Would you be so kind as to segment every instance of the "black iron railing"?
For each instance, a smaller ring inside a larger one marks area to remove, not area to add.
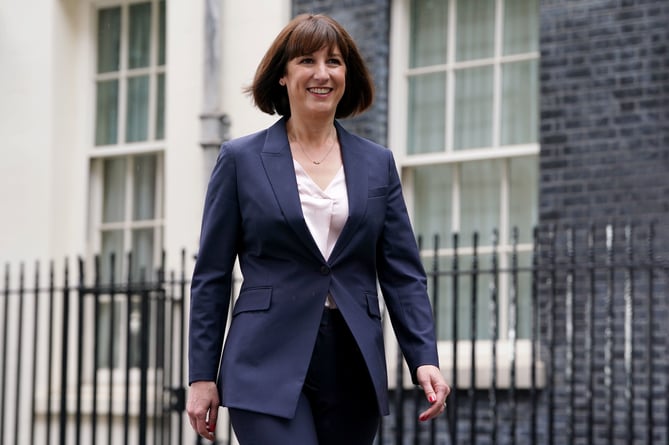
[[[473,234],[464,262],[458,234],[452,237],[450,246],[442,247],[438,237],[433,238],[431,253],[423,248],[428,276],[433,283],[431,291],[438,325],[446,317],[452,317],[450,337],[444,341],[452,363],[441,362],[445,375],[454,389],[449,399],[448,415],[427,426],[415,421],[419,411],[425,408],[419,389],[408,387],[399,366],[395,387],[393,415],[385,421],[380,443],[397,445],[406,443],[445,444],[561,444],[668,443],[669,383],[666,378],[669,371],[669,262],[657,253],[658,242],[653,225],[636,227],[628,225],[618,227],[610,225],[570,228],[549,227],[534,232],[530,258],[521,264],[518,252],[518,234],[514,231],[510,237],[510,249],[500,252],[497,233],[492,233],[485,264],[479,252],[479,234]],[[469,357],[467,383],[461,380],[466,373],[458,372],[463,355],[459,350],[464,350]],[[477,360],[489,363],[487,381],[481,382]],[[487,306],[486,326],[480,326],[481,318],[476,316],[482,305]],[[522,321],[518,315],[522,302],[531,306]],[[464,336],[457,325],[468,318],[469,332]],[[505,327],[501,331],[500,312],[506,310]],[[461,316],[460,307],[464,304],[469,306],[468,314]],[[501,269],[499,259],[507,254],[506,267]],[[506,290],[499,284],[502,277],[510,284]],[[438,286],[445,279],[450,286]],[[450,295],[444,295],[443,288],[450,289]]]
[[[443,371],[453,390],[448,402],[447,415],[427,424],[418,422],[418,413],[426,407],[421,391],[408,383],[401,355],[390,357],[392,415],[383,419],[377,441],[379,445],[432,444],[600,444],[667,443],[669,418],[669,367],[668,296],[669,264],[660,254],[667,248],[657,241],[654,227],[610,226],[536,230],[530,243],[520,244],[515,230],[503,246],[494,232],[484,247],[477,233],[462,247],[463,239],[457,235],[446,241],[436,237],[421,242],[439,336]],[[76,261],[76,274],[67,260],[59,267],[49,263],[45,278],[42,266],[5,268],[0,305],[0,444],[162,444],[205,443],[191,434],[185,415],[185,305],[188,299],[187,257],[182,251],[179,270],[166,274],[164,266],[142,276],[114,277],[114,258],[107,262],[110,271],[100,271],[100,261]],[[231,431],[226,415],[221,415],[217,443],[228,443]],[[124,263],[129,271],[133,271],[131,254]]]

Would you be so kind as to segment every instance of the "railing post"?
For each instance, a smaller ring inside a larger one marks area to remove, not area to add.
[[[511,285],[509,303],[509,331],[508,340],[510,343],[510,377],[509,398],[511,405],[510,409],[511,413],[511,426],[509,435],[512,443],[516,443],[517,417],[517,397],[516,388],[517,384],[516,369],[517,342],[518,334],[518,275],[519,271],[518,260],[518,230],[515,226],[512,230],[511,280]]]
[[[132,356],[132,348],[131,321],[134,284],[132,280],[136,279],[133,274],[133,269],[134,265],[132,252],[127,252],[127,273],[125,299],[126,297],[126,318],[125,331],[126,345],[125,350],[126,354],[125,361],[125,390],[123,418],[124,428],[124,443],[129,443],[130,425],[130,372]],[[141,438],[141,424],[138,433]]]
[[[614,228],[612,224],[606,225],[606,253],[607,285],[605,303],[605,312],[606,316],[605,329],[604,372],[604,382],[607,405],[606,406],[606,437],[607,443],[612,443],[613,438],[614,416],[613,375],[614,371],[613,360],[614,347],[613,328],[614,309],[613,305],[614,283],[615,266],[614,265]]]
[[[30,432],[29,443],[34,445],[35,441],[36,395],[35,396],[37,380],[37,364],[38,356],[37,352],[38,338],[39,333],[38,329],[39,323],[39,314],[40,274],[39,275],[40,267],[39,262],[35,262],[34,288],[34,292],[33,296],[34,300],[33,311],[33,347],[31,377],[31,411]]]
[[[85,297],[84,284],[85,279],[84,274],[84,263],[81,257],[78,261],[79,269],[79,283],[77,291],[77,310],[78,314],[77,321],[77,360],[76,377],[77,383],[76,396],[75,434],[75,441],[76,445],[81,445],[82,401],[83,367],[83,350],[84,328],[84,301]]]
[[[19,267],[18,309],[17,320],[17,326],[16,351],[19,351],[16,360],[16,375],[14,413],[14,444],[18,445],[18,441],[20,428],[21,398],[21,389],[23,388],[22,377],[22,371],[23,363],[21,351],[23,340],[23,313],[25,293],[25,268],[24,263],[21,263]]]
[[[69,313],[70,309],[69,266],[68,260],[65,260],[64,274],[63,295],[62,322],[61,365],[60,397],[59,430],[60,445],[67,445],[67,380],[68,370],[69,348]]]
[[[537,344],[540,340],[539,331],[539,316],[538,293],[538,277],[539,239],[538,227],[533,228],[533,242],[531,280],[531,324],[530,328],[531,336],[531,382],[530,395],[531,405],[530,436],[531,444],[534,445],[538,444],[537,425],[537,410],[538,406],[537,383]]]
[[[471,280],[471,286],[470,339],[470,384],[468,393],[470,401],[470,443],[476,444],[476,427],[477,421],[476,410],[477,406],[476,393],[476,342],[477,336],[478,288],[478,232],[474,232],[473,237],[473,250]]]
[[[459,307],[458,303],[459,299],[459,266],[458,251],[459,237],[458,233],[452,233],[453,249],[452,272],[452,352],[453,359],[452,368],[452,391],[449,397],[449,404],[450,430],[451,444],[454,445],[458,443],[458,431],[457,427],[458,421],[458,370],[458,313]]]
[[[497,343],[499,336],[499,327],[498,323],[499,317],[498,292],[499,277],[498,250],[499,235],[497,230],[495,229],[492,234],[493,241],[492,245],[491,270],[491,279],[489,291],[489,306],[490,312],[489,316],[491,341],[491,377],[490,386],[488,391],[489,405],[488,409],[491,421],[490,441],[493,445],[497,445],[497,425],[498,421],[497,408],[497,398],[496,394],[497,390]]]
[[[109,334],[107,355],[109,376],[113,376],[114,352],[114,348],[115,344],[114,340],[115,334],[115,293],[116,291],[115,286],[116,254],[112,251],[109,256],[109,283],[104,283],[109,285]],[[113,404],[114,396],[113,380],[110,377],[107,390],[108,391],[107,422],[107,444],[113,444]]]
[[[547,325],[546,329],[547,333],[547,339],[549,351],[549,362],[547,379],[548,421],[548,431],[547,433],[548,445],[553,445],[555,440],[555,424],[555,402],[554,385],[555,363],[555,340],[554,329],[556,314],[555,310],[556,290],[556,245],[555,228],[553,225],[549,230],[548,260],[550,265],[549,278],[549,291],[547,307]]]
[[[91,420],[92,418],[91,431],[91,445],[95,445],[97,441],[97,427],[98,417],[97,413],[98,395],[99,351],[99,346],[100,338],[99,334],[100,294],[100,259],[99,255],[94,255],[94,278],[93,303],[94,307],[93,328],[93,375],[92,384],[93,386]]]
[[[440,239],[439,234],[435,234],[433,240],[433,262],[432,267],[433,277],[432,275],[433,283],[433,311],[434,327],[437,339],[439,334],[439,300],[440,296],[439,289],[439,243]],[[436,421],[434,420],[430,422],[430,444],[435,445],[436,441]]]
[[[9,264],[6,264],[4,277],[5,281],[4,296],[3,325],[2,346],[2,354],[0,355],[2,374],[2,381],[0,385],[0,445],[4,445],[5,425],[5,420],[6,418],[5,411],[7,376],[7,347],[8,325],[10,282],[10,268]]]
[[[48,316],[48,329],[47,368],[47,398],[46,421],[46,445],[50,445],[51,443],[52,394],[52,370],[54,345],[52,339],[52,334],[54,334],[53,321],[54,317]],[[49,268],[49,277],[48,304],[47,313],[51,314],[53,310],[55,294],[55,269],[54,262],[51,260]]]
[[[587,443],[591,444],[594,440],[594,393],[595,377],[594,373],[595,359],[594,349],[595,345],[595,299],[596,289],[595,285],[596,281],[595,266],[595,230],[594,225],[590,225],[588,232],[587,243],[587,250],[588,266],[587,264],[589,290],[586,302],[585,317],[588,327],[588,331],[585,337],[585,348],[586,380],[588,384],[585,390],[585,394],[587,410],[586,425],[586,433]]]
[[[149,305],[150,291],[145,288],[141,294],[141,321],[140,325],[141,329],[140,364],[140,401],[139,424],[140,437],[139,438],[139,445],[146,445],[147,441],[148,419],[148,396],[147,391],[148,387],[149,343],[150,303]]]
[[[655,323],[654,314],[654,288],[655,284],[654,279],[655,268],[654,247],[655,228],[654,223],[650,223],[647,241],[648,277],[648,296],[646,304],[646,311],[647,321],[645,333],[645,361],[647,364],[646,371],[647,391],[648,397],[646,397],[646,417],[647,421],[646,436],[646,443],[652,443],[653,432],[655,428],[653,416],[654,408],[654,397],[649,396],[653,393],[653,382],[655,379],[655,369],[653,355],[653,349],[654,343],[653,338],[653,328]],[[669,436],[666,440],[669,441]]]
[[[567,443],[573,443],[574,435],[574,387],[575,383],[574,370],[574,354],[575,350],[574,333],[574,327],[575,305],[574,299],[575,287],[575,263],[574,240],[574,231],[572,227],[566,229],[566,250],[568,264],[567,268],[566,279],[565,310],[565,336],[566,348],[565,367],[565,374],[567,397],[566,431]]]
[[[633,237],[634,233],[632,225],[629,222],[625,227],[625,232],[626,258],[624,281],[624,354],[625,384],[624,397],[626,404],[626,444],[632,445],[635,427],[633,414],[634,392],[634,368],[633,364],[634,344],[634,326],[635,314],[633,301],[635,292],[634,282],[635,276],[634,272],[633,253]]]

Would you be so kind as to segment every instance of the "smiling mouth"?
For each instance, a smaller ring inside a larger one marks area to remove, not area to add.
[[[315,94],[326,94],[332,91],[332,88],[309,88],[308,91]]]

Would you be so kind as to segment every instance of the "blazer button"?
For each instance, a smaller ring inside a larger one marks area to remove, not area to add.
[[[322,267],[321,265],[320,271],[322,275],[328,275],[330,272],[330,268],[327,266],[323,265]]]

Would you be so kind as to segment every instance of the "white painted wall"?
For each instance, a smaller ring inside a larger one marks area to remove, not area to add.
[[[50,185],[52,153],[52,135],[53,121],[51,113],[52,100],[51,87],[53,54],[52,50],[54,3],[46,0],[37,0],[33,2],[20,2],[10,7],[0,8],[0,59],[2,63],[0,76],[0,195],[0,261],[30,260],[48,254],[50,245],[50,228],[48,222],[51,215],[50,203],[51,195]],[[27,27],[26,17],[31,17]]]
[[[291,18],[290,0],[272,1],[255,0],[239,1],[229,0],[224,2],[223,15],[223,58],[224,62],[222,76],[222,109],[231,116],[231,136],[236,137],[257,131],[275,122],[279,116],[271,116],[263,113],[253,106],[250,97],[242,93],[242,89],[252,82],[257,66],[275,37]]]

